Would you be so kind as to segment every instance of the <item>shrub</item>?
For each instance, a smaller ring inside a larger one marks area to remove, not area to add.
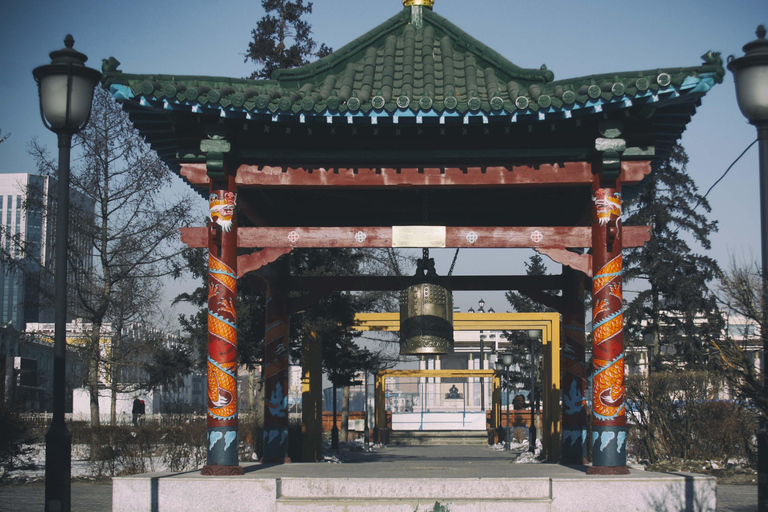
[[[0,404],[0,477],[6,475],[8,471],[29,464],[23,459],[31,451],[28,445],[41,440],[39,433],[36,429],[31,428],[26,425],[18,414],[4,404]]]

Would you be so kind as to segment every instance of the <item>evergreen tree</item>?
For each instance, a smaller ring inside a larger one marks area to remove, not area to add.
[[[664,359],[670,359],[689,368],[707,365],[710,341],[718,337],[722,327],[722,318],[718,310],[714,295],[710,290],[710,282],[719,276],[720,271],[716,261],[706,256],[694,253],[686,238],[706,249],[710,248],[709,235],[717,230],[717,222],[708,220],[706,214],[711,211],[708,201],[700,195],[694,182],[687,172],[688,157],[683,147],[676,145],[661,166],[645,180],[643,189],[635,200],[629,203],[626,225],[652,225],[652,239],[642,247],[626,250],[624,256],[626,281],[641,280],[648,283],[627,306],[627,341],[650,346],[650,371],[660,370]],[[668,354],[662,354],[662,347],[669,347],[675,350],[664,350]],[[690,235],[684,238],[681,231]]]
[[[542,354],[542,346],[540,342],[531,342],[526,331],[509,331],[504,333],[510,344],[510,348],[513,354],[513,364],[511,368],[511,384],[514,390],[520,386],[525,389],[530,389],[530,375],[531,367],[530,362],[531,346],[534,350],[534,360],[540,363]],[[508,291],[505,295],[514,312],[523,313],[531,313],[552,312],[552,309],[521,293]],[[527,276],[537,276],[546,275],[547,269],[540,254],[533,254],[525,264]],[[541,373],[538,366],[536,370],[537,375],[536,379],[537,393],[541,397]]]
[[[269,78],[276,69],[288,69],[309,64],[309,57],[322,57],[331,53],[332,49],[322,43],[316,53],[317,45],[311,36],[311,25],[302,19],[304,15],[312,13],[313,3],[302,0],[262,0],[261,3],[266,15],[258,21],[256,28],[252,30],[253,40],[249,43],[245,61],[251,60],[257,64],[257,68],[249,78]]]

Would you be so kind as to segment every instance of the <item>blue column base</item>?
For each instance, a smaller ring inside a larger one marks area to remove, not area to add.
[[[587,459],[587,428],[578,428],[576,429],[564,429],[562,434],[561,455],[561,464],[584,464]]]
[[[236,466],[239,464],[238,449],[238,437],[237,426],[229,426],[225,427],[209,427],[207,434],[207,446],[208,448],[207,465],[230,466]]]
[[[263,455],[263,462],[268,463],[283,463],[289,461],[288,452],[288,428],[273,428],[264,430],[263,445],[264,454]]]
[[[592,426],[592,443],[593,467],[614,467],[621,466],[626,467],[626,426]]]

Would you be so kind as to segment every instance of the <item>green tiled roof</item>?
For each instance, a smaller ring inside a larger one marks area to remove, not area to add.
[[[274,72],[271,80],[253,80],[218,77],[126,74],[118,70],[115,58],[105,62],[103,84],[121,101],[144,101],[146,107],[187,108],[193,111],[213,109],[223,111],[226,117],[284,114],[280,118],[304,115],[369,117],[398,115],[451,116],[472,114],[547,117],[586,108],[593,112],[612,102],[618,108],[632,106],[635,101],[654,102],[660,93],[667,99],[690,93],[704,94],[714,83],[722,82],[724,71],[718,54],[708,53],[700,66],[589,76],[554,82],[554,74],[543,66],[539,69],[526,69],[517,66],[429,9],[414,6],[404,10],[381,25],[330,55],[304,67]]]

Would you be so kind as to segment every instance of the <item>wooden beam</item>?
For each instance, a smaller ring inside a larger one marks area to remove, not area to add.
[[[588,254],[579,254],[569,251],[564,248],[538,248],[537,252],[550,258],[555,262],[569,267],[591,278],[592,276],[592,257]]]
[[[396,291],[402,289],[406,278],[391,276],[293,276],[288,279],[287,287],[291,291],[325,292],[340,291]],[[558,275],[532,276],[453,276],[447,279],[448,285],[453,291],[518,290],[524,289],[533,290],[561,290],[563,285],[562,277]]]
[[[238,267],[238,273],[241,277],[246,274],[257,270],[271,263],[281,256],[290,253],[292,249],[290,248],[267,248],[245,255],[240,255],[237,257]]]
[[[238,228],[238,247],[243,248],[330,248],[392,248],[392,227],[259,227],[259,228]],[[445,248],[548,248],[559,249],[564,247],[583,248],[592,246],[591,226],[577,227],[446,227]],[[623,227],[623,247],[640,247],[650,239],[650,226],[631,227]],[[205,227],[197,228],[181,228],[181,240],[191,248],[207,247],[207,232]]]
[[[367,188],[396,187],[459,187],[466,188],[539,186],[545,185],[558,186],[589,186],[593,180],[591,165],[586,161],[503,166],[421,167],[416,166],[408,167],[295,167],[240,165],[235,183],[241,187],[344,187]],[[650,160],[622,162],[621,183],[632,184],[640,181],[651,171]],[[204,164],[181,164],[181,174],[194,186],[206,186],[209,181]]]

